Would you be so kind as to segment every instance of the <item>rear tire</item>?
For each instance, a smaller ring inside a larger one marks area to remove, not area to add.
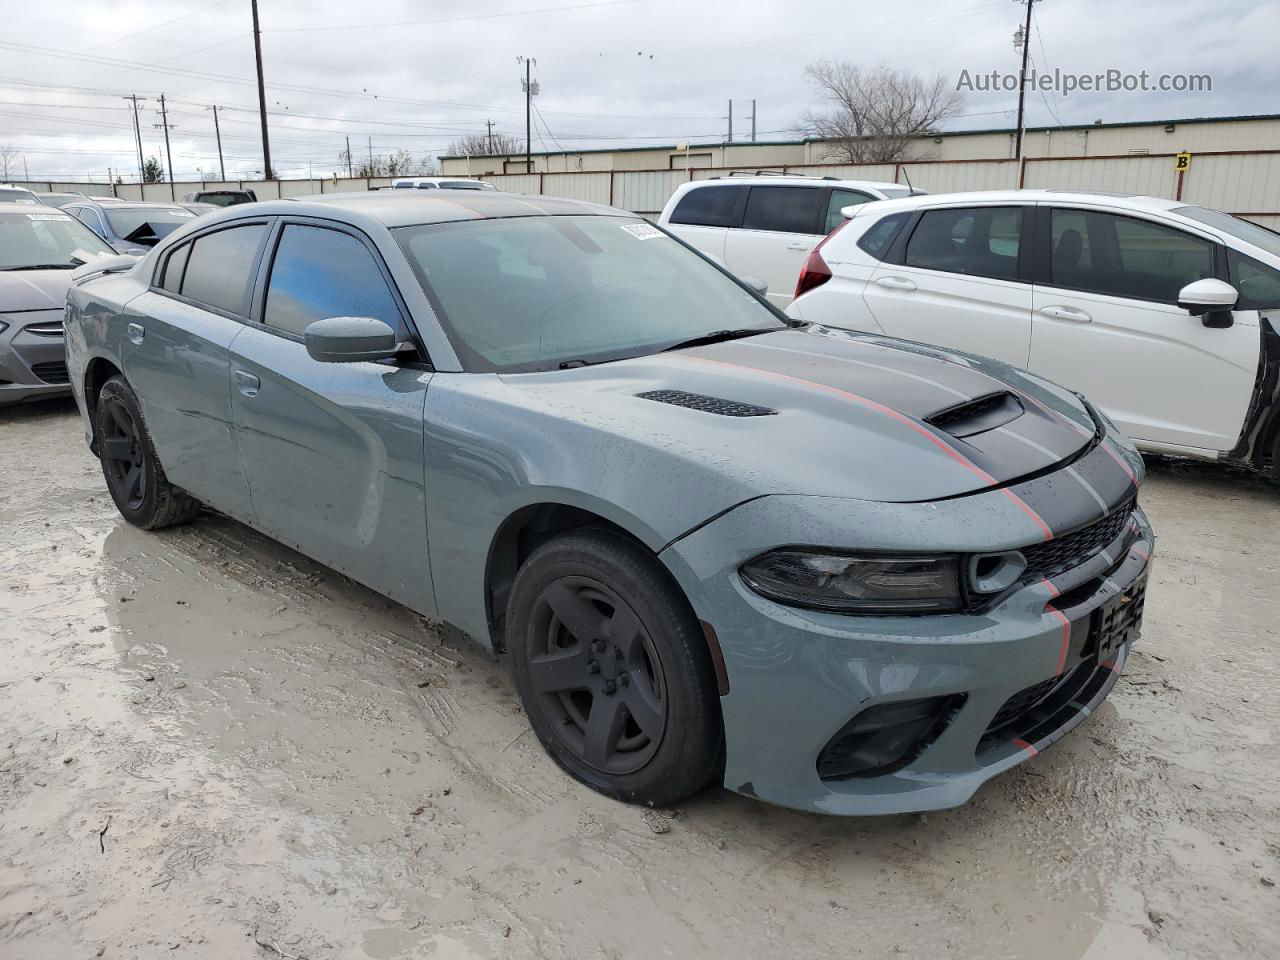
[[[153,530],[189,521],[200,511],[200,502],[169,482],[158,459],[135,393],[124,378],[118,375],[107,380],[98,395],[94,415],[95,440],[107,487],[122,517],[131,524],[147,530]]]
[[[705,787],[717,772],[723,733],[713,669],[702,633],[686,600],[669,574],[645,548],[613,531],[589,529],[561,535],[536,549],[517,572],[508,604],[507,638],[516,684],[532,727],[548,753],[570,775],[599,792],[629,803],[670,805]]]

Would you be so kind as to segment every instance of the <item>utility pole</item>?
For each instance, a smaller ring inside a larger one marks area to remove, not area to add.
[[[271,161],[268,130],[260,30],[257,0],[251,0],[258,89],[260,109],[260,118],[264,163],[264,179],[269,180],[274,179]]]
[[[172,160],[170,147],[169,130],[169,126],[167,120],[166,96],[162,93],[159,99],[161,110],[165,142],[166,163],[171,195],[171,200],[176,200],[176,194],[174,190]]]
[[[1022,186],[1025,161],[1023,154],[1025,107],[1025,90],[1030,47],[1030,34],[1034,4],[1037,0],[1019,0],[1025,3],[1027,8],[1025,24],[1019,36],[1015,34],[1015,48],[1020,40],[1022,56],[1020,73],[1017,115],[1017,128],[1015,144],[1015,157],[1018,169],[1018,189]]]
[[[532,134],[531,121],[532,98],[540,92],[540,86],[531,79],[531,65],[537,61],[533,58],[519,57],[517,61],[523,61],[526,69],[525,76],[522,83],[526,97],[526,173],[532,173],[533,169],[531,157],[531,138]]]
[[[731,97],[728,102],[728,132],[727,143],[733,143],[733,102]]]
[[[492,130],[493,122],[490,120],[486,120],[488,144],[488,151],[490,156],[492,156],[494,152]]]
[[[753,97],[752,101],[751,128],[751,141],[755,142],[757,138],[756,133],[756,101]]]
[[[140,126],[138,114],[138,101],[141,99],[145,101],[145,98],[140,98],[135,95],[121,98],[132,102],[133,112],[133,122],[136,140],[139,175],[139,183],[142,183],[144,178],[143,169],[144,165],[142,148],[140,134]]]
[[[225,182],[225,166],[224,166],[219,124],[218,117],[218,105],[212,105],[210,109],[212,109],[219,160],[221,180]]]
[[[350,139],[349,134],[346,138],[346,152],[348,172],[348,177],[349,179],[353,178],[352,159],[351,152]]]
[[[372,177],[374,174],[373,158],[371,140],[371,135],[368,139],[368,153],[369,157],[368,176]]]

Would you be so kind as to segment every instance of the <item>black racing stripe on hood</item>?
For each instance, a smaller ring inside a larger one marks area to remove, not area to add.
[[[1077,529],[1100,518],[1133,496],[1137,487],[1125,471],[1106,451],[1104,441],[1068,468],[1031,481],[1015,484],[1011,489],[1045,520],[1055,531],[1064,532]]]

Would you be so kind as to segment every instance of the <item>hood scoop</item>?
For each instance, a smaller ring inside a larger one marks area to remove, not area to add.
[[[657,390],[636,394],[637,397],[654,401],[688,408],[715,415],[733,417],[755,417],[777,415],[777,410],[751,404],[678,390]]]
[[[936,412],[923,418],[926,423],[957,438],[965,438],[996,429],[1015,420],[1025,412],[1021,401],[1009,391],[1000,391],[968,400]]]

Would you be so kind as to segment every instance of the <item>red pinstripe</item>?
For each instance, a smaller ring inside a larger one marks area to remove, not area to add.
[[[748,370],[764,375],[818,389],[840,397],[849,399],[861,405],[895,419],[928,440],[954,460],[992,487],[998,486],[998,481],[966,458],[935,435],[910,418],[882,404],[851,392],[814,381],[756,367],[689,354],[682,354],[685,359]],[[1000,486],[999,491],[1014,503],[1040,528],[1046,541],[1052,540],[1054,536],[1052,529],[1034,510],[1009,489]]]
[[[1019,738],[1015,738],[1011,742],[1018,747],[1029,752],[1031,756],[1035,756],[1039,752],[1036,747],[1026,741]]]

